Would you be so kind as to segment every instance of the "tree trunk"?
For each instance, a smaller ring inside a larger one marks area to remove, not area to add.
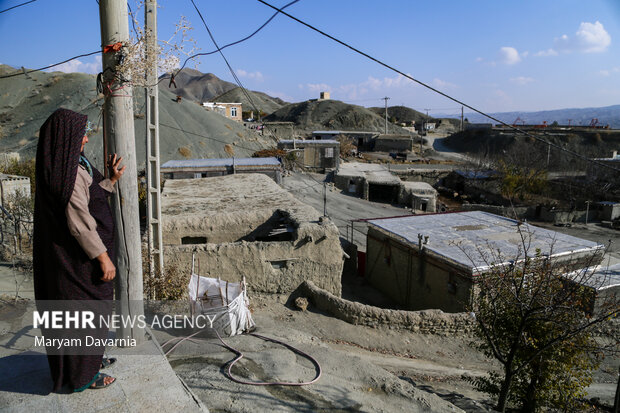
[[[540,367],[541,366],[537,365],[533,367],[533,373],[527,388],[521,411],[523,413],[532,413],[536,411],[537,407],[537,402],[536,391],[540,375]]]
[[[496,410],[502,413],[504,413],[506,408],[509,392],[511,384],[513,377],[513,371],[505,371],[504,381],[503,381],[501,386],[497,405]]]

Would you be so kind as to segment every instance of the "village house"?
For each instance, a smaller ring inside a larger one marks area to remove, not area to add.
[[[566,272],[582,268],[585,261],[590,265],[597,265],[601,262],[604,245],[548,230],[482,211],[408,216],[369,220],[367,236],[366,277],[370,284],[407,310],[440,309],[446,312],[464,312],[477,293],[476,280],[496,265],[510,265],[523,249],[522,234],[531,255],[539,248],[541,254],[564,266]],[[497,251],[505,262],[495,262],[482,254]]]
[[[274,157],[258,158],[224,158],[202,159],[178,160],[171,160],[163,164],[160,169],[161,174],[163,179],[179,179],[202,178],[227,175],[241,173],[260,173],[268,176],[273,179],[276,183],[280,184],[282,179],[282,170],[280,161]]]
[[[398,202],[401,204],[412,208],[413,212],[432,213],[436,212],[437,197],[438,193],[430,184],[423,182],[411,182],[405,181],[401,183]]]
[[[213,111],[222,115],[228,118],[239,122],[243,122],[242,115],[242,103],[216,102],[203,102],[202,105],[204,107],[208,110]]]
[[[585,309],[590,315],[600,313],[603,311],[609,311],[608,304],[617,303],[620,298],[620,264],[616,264],[608,267],[598,266],[595,268],[572,272],[563,276],[566,281],[586,288],[588,295],[588,299],[585,305]]]
[[[397,202],[399,196],[401,184],[401,180],[392,174],[384,165],[378,164],[354,162],[341,163],[334,176],[334,182],[336,187],[346,192],[359,196],[363,199],[374,201],[393,203]]]
[[[374,149],[372,150],[382,152],[407,152],[413,150],[413,139],[411,135],[383,134],[381,134],[375,138]]]
[[[340,154],[340,143],[335,140],[296,140],[282,140],[278,142],[278,148],[289,151],[293,150],[298,151],[297,159],[300,166],[310,169],[323,172],[339,168]]]
[[[297,199],[269,178],[261,174],[238,174],[211,178],[167,180],[162,195],[162,227],[166,266],[184,273],[191,272],[192,254],[196,256],[197,270],[202,275],[237,283],[244,275],[251,291],[270,293],[291,293],[306,279],[337,296],[341,296],[341,278],[344,261],[344,254],[340,242],[338,229],[331,220]]]

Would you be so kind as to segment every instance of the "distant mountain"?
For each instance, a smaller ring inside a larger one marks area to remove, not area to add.
[[[280,99],[269,96],[267,94],[260,92],[246,90],[247,94],[251,97],[252,104],[248,99],[241,89],[242,88],[237,87],[211,99],[212,102],[226,102],[230,103],[237,102],[242,103],[242,107],[243,111],[249,111],[254,110],[254,116],[257,118],[256,109],[260,110],[264,115],[271,114],[287,103]]]
[[[308,131],[315,130],[351,130],[385,132],[385,119],[365,107],[349,104],[336,100],[314,100],[291,104],[282,107],[270,115],[264,118],[265,121],[282,121],[293,122],[297,128]],[[395,134],[410,134],[407,130],[388,122],[388,132]]]
[[[163,80],[159,85],[174,94],[181,96],[185,99],[197,102],[206,102],[215,97],[238,87],[233,83],[222,80],[212,73],[205,73],[192,69],[184,69],[175,76],[176,87],[169,88],[169,80]],[[163,75],[164,78],[170,75],[168,74]]]
[[[575,108],[533,112],[511,112],[493,113],[489,115],[513,125],[518,117],[527,124],[540,124],[544,121],[551,125],[555,120],[561,125],[568,125],[570,118],[570,124],[587,126],[591,123],[593,119],[598,119],[598,125],[603,126],[609,124],[611,128],[617,129],[620,128],[620,105],[594,108]],[[487,123],[492,122],[487,118],[476,113],[465,113],[465,117],[472,123]]]
[[[47,117],[56,109],[61,107],[83,112],[95,125],[100,124],[100,107],[102,100],[97,97],[95,76],[81,73],[34,72],[29,74],[0,80],[0,152],[19,152],[24,159],[34,157],[38,140],[39,129]],[[236,156],[250,156],[254,151],[275,146],[274,141],[244,127],[240,124],[216,113],[207,111],[197,103],[187,100],[177,103],[175,97],[162,82],[159,88],[160,152],[162,163],[172,159],[195,158],[230,157],[225,150],[226,143],[233,148]],[[139,168],[144,166],[145,145],[144,93],[138,89],[134,89],[134,119],[136,143],[136,158]],[[102,129],[94,134],[86,148],[87,154],[97,167],[101,167],[102,155]],[[16,72],[14,68],[0,65],[0,74]],[[135,154],[121,154],[127,158]]]

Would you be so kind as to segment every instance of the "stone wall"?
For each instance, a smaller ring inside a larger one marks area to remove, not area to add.
[[[467,313],[445,313],[439,310],[408,311],[384,309],[351,301],[335,296],[329,292],[315,286],[312,282],[305,281],[295,293],[295,296],[305,296],[318,309],[329,313],[337,318],[352,324],[372,327],[387,326],[396,329],[408,330],[425,334],[434,334],[447,336],[468,334],[473,330],[475,321],[473,317]]]

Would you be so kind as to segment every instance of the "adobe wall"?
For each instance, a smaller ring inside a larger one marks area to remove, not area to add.
[[[379,290],[398,303],[411,310],[438,309],[449,312],[458,312],[465,311],[465,306],[470,303],[472,291],[472,284],[471,280],[459,275],[457,270],[436,265],[424,254],[419,254],[417,250],[401,243],[369,225],[367,238],[366,277],[373,287]]]
[[[215,244],[211,243],[207,244],[167,246],[165,250],[165,266],[176,266],[181,271],[190,272],[193,252],[200,267],[195,270],[204,276],[217,277],[229,281],[238,281],[245,275],[249,291],[269,293],[288,293],[294,291],[304,280],[309,280],[329,292],[337,296],[341,296],[341,278],[344,262],[344,255],[340,243],[338,230],[333,223],[327,220],[324,224],[302,223],[296,230],[292,241],[246,242],[246,241]]]
[[[327,312],[340,319],[352,324],[373,327],[388,326],[394,329],[408,330],[425,334],[434,334],[446,336],[468,334],[473,331],[475,320],[469,313],[445,313],[439,310],[408,311],[384,309],[347,300],[336,296],[316,286],[311,282],[304,282],[296,292],[294,296],[304,296],[318,309]]]

